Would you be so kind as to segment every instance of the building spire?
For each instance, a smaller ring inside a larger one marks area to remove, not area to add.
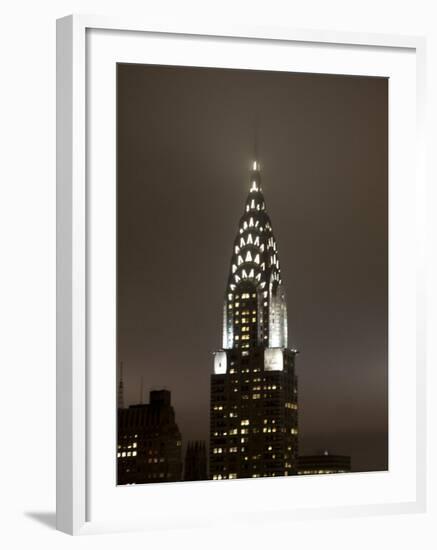
[[[117,408],[120,409],[124,408],[124,393],[123,372],[123,362],[120,362],[119,380],[117,398]]]
[[[258,138],[257,131],[255,128],[254,141],[254,161],[258,161]]]
[[[259,172],[260,170],[259,155],[258,138],[258,133],[256,128],[255,127],[254,134],[254,144],[253,155],[252,167],[251,165],[252,171],[254,171]]]
[[[278,249],[271,222],[267,212],[261,184],[260,164],[257,159],[252,162],[250,173],[250,186],[243,214],[240,220],[234,243],[224,306],[223,333],[223,349],[237,348],[245,349],[251,346],[288,347],[287,311],[284,288],[282,282]],[[254,312],[255,324],[252,328],[253,338],[249,338],[238,316],[244,302],[241,296],[250,297],[251,303],[246,304],[246,309]]]
[[[142,404],[143,404],[144,391],[143,384],[143,376],[141,376],[140,385],[140,398],[139,403]]]

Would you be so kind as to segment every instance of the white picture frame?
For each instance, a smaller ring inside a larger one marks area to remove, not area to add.
[[[210,483],[186,484],[183,495],[180,484],[170,484],[164,488],[166,499],[170,493],[176,498],[186,498],[187,490],[196,495],[187,505],[186,514],[178,518],[176,510],[160,509],[156,505],[152,519],[144,512],[131,517],[114,517],[114,510],[100,513],[96,521],[90,513],[90,486],[93,482],[95,468],[90,451],[90,411],[93,405],[91,363],[92,349],[90,304],[92,300],[93,277],[90,271],[90,231],[97,201],[90,207],[89,179],[91,174],[87,122],[93,103],[89,96],[90,62],[88,37],[90,32],[127,33],[135,40],[140,36],[152,36],[164,42],[175,37],[245,43],[249,46],[256,43],[273,47],[277,44],[312,45],[318,48],[349,48],[366,52],[409,52],[414,58],[415,72],[408,77],[416,99],[413,121],[415,126],[414,143],[416,154],[413,161],[415,176],[408,186],[415,199],[411,245],[415,250],[409,289],[414,283],[415,299],[410,305],[415,312],[408,328],[414,330],[414,346],[409,350],[414,356],[415,385],[414,446],[414,473],[410,464],[411,482],[403,499],[392,494],[384,501],[373,502],[371,498],[363,503],[326,505],[322,500],[317,507],[307,507],[304,502],[281,503],[280,508],[269,510],[255,504],[244,515],[252,522],[262,515],[266,518],[330,517],[334,516],[425,511],[426,497],[425,435],[426,431],[425,374],[425,213],[426,209],[423,131],[424,115],[425,41],[420,37],[329,32],[280,28],[189,28],[157,27],[138,21],[90,16],[74,15],[58,20],[57,25],[57,528],[72,535],[113,530],[144,529],[165,523],[170,526],[188,525],[192,505],[193,525],[204,525],[215,519],[201,516],[201,509],[195,508],[194,499],[207,499],[214,491],[214,497],[221,504],[230,498],[236,502],[244,490],[253,501],[251,480],[228,484],[215,484],[213,489]],[[310,493],[316,490],[316,484],[332,489],[333,476],[323,476],[324,480],[307,480]],[[151,489],[158,505],[164,487],[158,485]],[[132,488],[132,500],[141,501],[140,488]],[[271,480],[270,493],[278,490],[278,480]],[[348,484],[347,478],[337,479],[335,483]],[[396,164],[390,165],[391,173],[396,172]],[[238,517],[230,509],[227,515]],[[402,203],[392,207],[402,210]],[[364,481],[371,485],[371,476]],[[402,399],[402,387],[398,396]],[[124,489],[124,504],[127,493]]]

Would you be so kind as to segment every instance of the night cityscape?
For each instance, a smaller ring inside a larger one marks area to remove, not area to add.
[[[118,254],[117,481],[119,485],[178,481],[221,480],[384,470],[388,468],[387,405],[387,84],[384,79],[205,69],[118,65]],[[288,96],[285,103],[264,100],[267,92],[276,99],[283,98],[285,88],[299,101],[321,102],[325,119],[311,148],[317,163],[303,162],[296,150],[281,150],[292,127],[284,122],[291,117],[302,148],[306,136],[299,131],[316,123],[310,112],[304,121]],[[293,187],[299,179],[299,168],[317,179],[320,170],[333,181],[334,194],[321,187],[311,190],[306,176],[301,198]],[[217,156],[204,157],[204,138],[212,126],[221,162],[217,165]],[[344,145],[353,157],[334,163],[328,154]],[[211,165],[218,166],[210,192],[205,177]],[[336,139],[321,143],[320,135],[336,126]],[[290,167],[287,186],[274,167]],[[249,140],[239,134],[249,133],[256,112],[256,129]],[[223,128],[232,121],[228,144],[223,139]],[[346,189],[352,175],[362,186]],[[299,206],[312,200],[311,207],[299,212]],[[279,238],[272,228],[278,218]],[[354,112],[358,102],[365,113]],[[237,149],[245,141],[246,154]],[[367,198],[372,191],[377,206]],[[340,104],[344,120],[339,122]],[[335,333],[336,342],[326,340]],[[220,98],[213,95],[221,87]]]

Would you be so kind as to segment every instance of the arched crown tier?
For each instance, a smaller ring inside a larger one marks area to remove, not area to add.
[[[272,228],[271,221],[266,211],[266,206],[261,184],[260,164],[255,160],[251,166],[249,191],[244,211],[239,223],[232,254],[224,307],[223,338],[223,347],[227,349],[238,347],[244,350],[254,346],[279,347],[287,347],[287,314],[284,290],[282,285],[278,249]]]

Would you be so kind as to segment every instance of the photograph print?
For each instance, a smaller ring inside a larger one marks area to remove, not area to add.
[[[330,474],[388,470],[388,78],[119,63],[117,67],[117,366],[117,426],[116,457],[118,485]]]

